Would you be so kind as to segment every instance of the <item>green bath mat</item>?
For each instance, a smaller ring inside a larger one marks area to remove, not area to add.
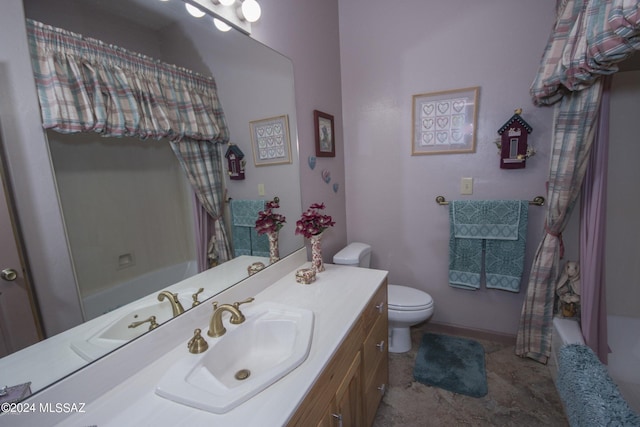
[[[449,391],[474,397],[482,397],[488,393],[485,366],[484,348],[475,340],[431,333],[426,333],[423,337],[416,359],[414,370],[414,376],[415,380],[425,384],[438,387]]]

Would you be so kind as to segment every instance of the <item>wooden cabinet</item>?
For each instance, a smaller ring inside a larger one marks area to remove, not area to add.
[[[386,279],[378,289],[352,327],[341,345],[336,351],[289,422],[289,426],[314,426],[331,427],[368,426],[372,425],[377,408],[388,384],[388,349],[387,284]]]
[[[317,427],[333,427],[337,426],[344,427],[359,427],[363,425],[361,377],[361,356],[359,351],[354,358],[348,371],[337,391],[334,398],[330,403],[321,420]]]
[[[365,425],[372,425],[379,404],[386,390],[388,382],[388,323],[387,300],[387,288],[385,283],[373,297],[365,313],[365,325],[367,336],[364,342],[362,351],[363,359],[363,404]]]

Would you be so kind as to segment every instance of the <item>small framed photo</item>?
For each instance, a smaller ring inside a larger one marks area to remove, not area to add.
[[[253,156],[255,166],[262,166],[292,163],[288,116],[286,115],[252,121],[250,123]]]
[[[315,138],[316,152],[316,157],[335,157],[335,143],[334,120],[333,116],[314,109]]]
[[[475,135],[477,116],[477,102],[479,87],[471,87],[469,88],[413,95],[412,132],[412,155],[446,154],[461,153],[475,153]]]

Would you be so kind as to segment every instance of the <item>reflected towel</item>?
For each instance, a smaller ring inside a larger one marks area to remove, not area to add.
[[[518,292],[524,266],[524,256],[526,241],[528,202],[524,201],[452,201],[449,206],[450,226],[449,267],[449,282],[451,286],[474,291],[480,287],[483,262],[482,256],[483,248],[485,249],[485,267],[487,288],[492,288]]]
[[[246,255],[269,256],[269,245],[267,235],[258,235],[255,229],[255,223],[259,212],[265,209],[265,200],[243,200],[231,199],[231,205],[232,227],[232,240],[234,251],[234,256]]]

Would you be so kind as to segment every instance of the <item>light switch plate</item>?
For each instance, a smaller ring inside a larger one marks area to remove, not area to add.
[[[463,195],[469,195],[473,194],[473,178],[471,177],[463,177],[461,180],[460,194]]]

